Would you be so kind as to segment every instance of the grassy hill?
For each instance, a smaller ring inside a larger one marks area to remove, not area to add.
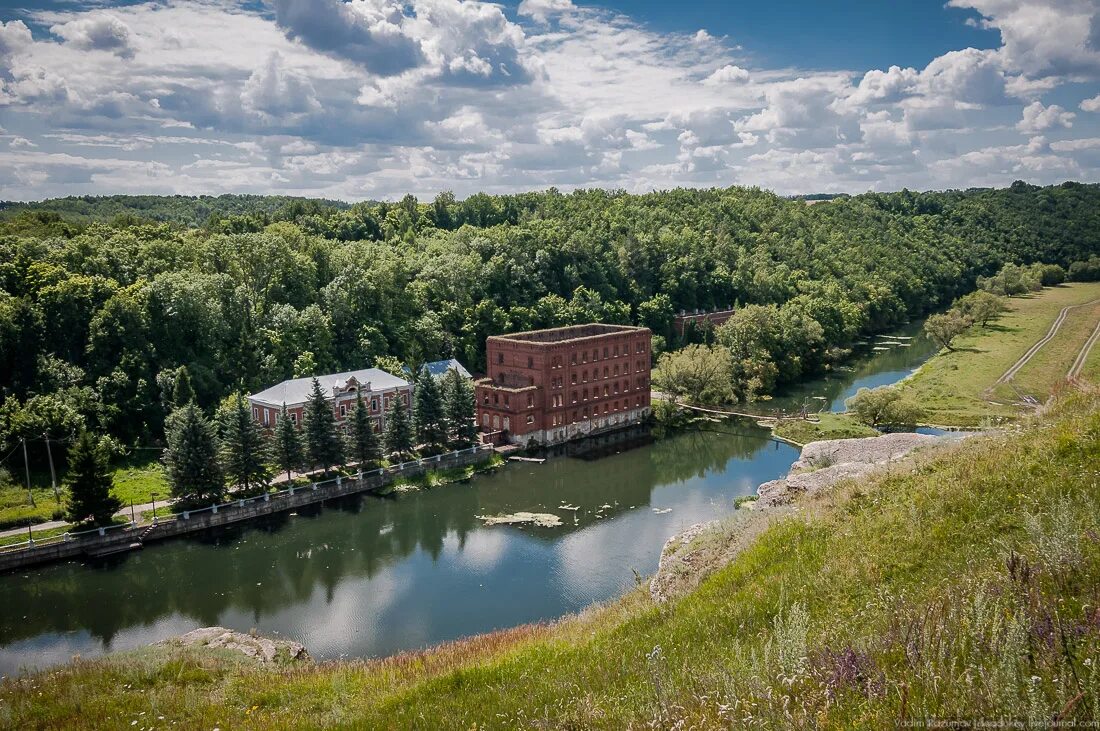
[[[263,669],[214,651],[147,649],[0,683],[0,724],[22,728],[180,727],[263,728],[337,726],[380,728],[723,728],[885,728],[912,721],[1006,718],[1041,723],[1092,720],[1100,711],[1100,389],[1085,387],[1062,396],[1046,413],[1007,433],[978,437],[915,458],[868,482],[848,483],[781,516],[750,513],[728,525],[729,532],[746,530],[745,520],[767,521],[756,541],[687,596],[657,606],[641,587],[621,600],[551,625],[529,626],[376,662],[332,662]]]
[[[1021,396],[1028,395],[1043,403],[1060,387],[1076,357],[1084,346],[1100,318],[1100,282],[1069,284],[1045,289],[1037,294],[1007,299],[1008,311],[986,327],[976,326],[955,340],[952,351],[941,351],[901,384],[904,392],[927,410],[927,422],[958,426],[975,426],[1015,419],[1030,410],[1018,406]],[[1049,331],[1062,309],[1072,307],[1054,338],[1044,345],[1016,375],[1011,385],[997,383],[997,379]],[[1094,347],[1083,375],[1095,379],[1100,372],[1100,350]]]

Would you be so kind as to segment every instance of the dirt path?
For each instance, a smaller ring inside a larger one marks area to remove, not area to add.
[[[1009,382],[1038,352],[1046,344],[1055,337],[1071,310],[1100,303],[1100,299],[1089,302],[1068,306],[1062,309],[1046,335],[1030,347],[1027,352],[1003,374],[998,378],[995,384],[1001,384]],[[1086,343],[1085,347],[1091,349],[1090,343],[1095,343],[1095,333]]]
[[[1080,351],[1073,365],[1067,374],[1067,378],[1073,379],[1079,376],[1088,359],[1092,349],[1100,339],[1100,320],[1093,332]]]

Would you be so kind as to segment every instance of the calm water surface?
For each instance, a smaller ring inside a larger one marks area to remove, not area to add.
[[[618,437],[597,445],[591,454],[555,456],[543,464],[512,463],[496,473],[465,483],[391,497],[357,496],[245,526],[151,545],[142,551],[95,563],[66,563],[0,577],[0,674],[136,647],[210,624],[300,640],[315,658],[378,656],[531,621],[551,619],[623,593],[641,575],[654,572],[664,540],[683,527],[733,512],[735,498],[752,493],[758,484],[785,474],[798,450],[768,439],[768,432],[745,421],[640,444]],[[897,381],[931,354],[931,346],[918,337],[910,347],[866,352],[847,370],[805,385],[774,401],[782,408],[820,395],[836,411],[856,388]],[[557,528],[484,527],[476,516],[524,511],[558,513],[565,523]]]

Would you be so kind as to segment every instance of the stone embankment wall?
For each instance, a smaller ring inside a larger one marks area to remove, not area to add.
[[[171,518],[159,519],[157,523],[113,528],[68,540],[59,537],[51,542],[42,541],[37,545],[0,553],[0,572],[22,568],[33,565],[124,550],[132,544],[160,540],[249,520],[357,493],[377,490],[401,477],[416,477],[429,471],[467,466],[484,460],[493,452],[489,445],[479,445],[472,448],[364,473],[360,476],[334,479],[188,512],[180,513]]]

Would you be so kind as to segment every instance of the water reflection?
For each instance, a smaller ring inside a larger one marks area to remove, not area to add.
[[[751,492],[758,483],[784,473],[798,453],[767,441],[767,432],[753,426],[745,435],[691,432],[639,446],[629,440],[602,445],[610,453],[597,460],[561,456],[541,464],[513,463],[494,475],[429,491],[388,497],[356,496],[254,523],[151,546],[145,550],[90,564],[69,563],[0,578],[6,602],[0,607],[0,672],[65,660],[73,653],[88,655],[147,643],[198,626],[221,624],[241,630],[253,628],[299,638],[317,656],[376,655],[533,620],[552,618],[621,592],[631,584],[634,571],[653,572],[663,540],[680,527],[731,511],[734,497]],[[558,529],[483,527],[476,516],[520,511],[557,512],[565,523]]]

